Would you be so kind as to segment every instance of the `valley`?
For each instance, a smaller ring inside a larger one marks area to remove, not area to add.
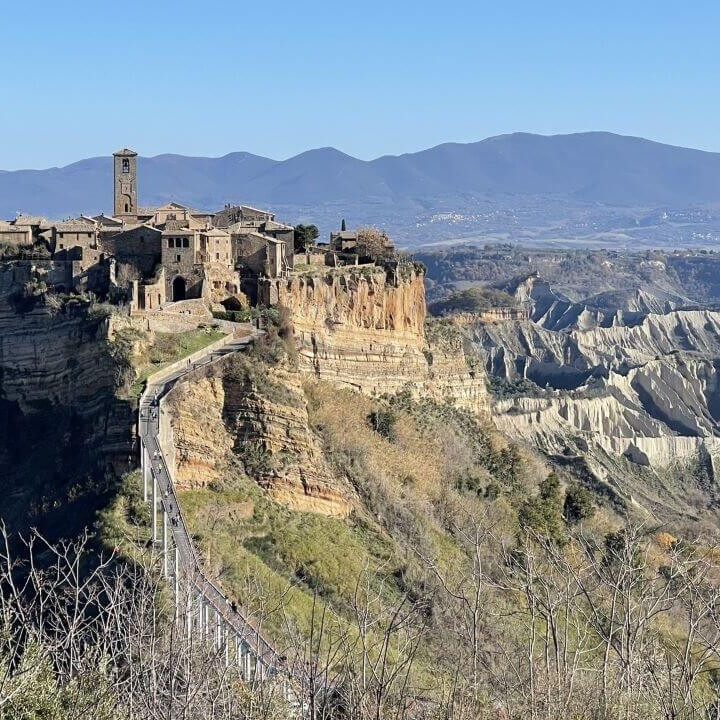
[[[718,368],[720,364],[720,317],[716,279],[720,261],[713,253],[640,253],[621,255],[606,251],[539,251],[489,247],[485,251],[469,248],[422,256],[439,282],[431,287],[431,294],[462,298],[462,290],[477,281],[488,289],[504,291],[509,303],[527,315],[487,323],[465,312],[458,317],[466,343],[482,357],[493,397],[493,416],[497,427],[510,436],[519,437],[562,465],[579,459],[596,482],[652,516],[698,517],[716,514],[716,482],[720,445]]]

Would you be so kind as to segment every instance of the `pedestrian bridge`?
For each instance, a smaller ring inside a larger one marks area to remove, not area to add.
[[[186,358],[167,367],[149,377],[140,401],[138,424],[144,499],[150,504],[153,547],[160,553],[163,574],[173,589],[176,620],[183,621],[187,634],[198,633],[212,643],[227,665],[237,664],[246,683],[274,678],[282,680],[287,699],[296,699],[295,682],[284,658],[275,649],[270,641],[239,607],[227,597],[205,571],[186,524],[173,480],[173,463],[166,460],[169,454],[163,446],[163,438],[172,437],[167,426],[169,418],[162,408],[167,395],[177,383],[196,371],[219,361],[230,354],[243,351],[264,332],[249,325],[240,326],[246,333],[244,337],[235,337],[236,333],[229,335]]]

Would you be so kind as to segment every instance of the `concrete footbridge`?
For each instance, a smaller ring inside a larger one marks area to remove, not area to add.
[[[291,693],[291,676],[285,660],[246,613],[226,596],[214,581],[207,575],[187,527],[173,480],[173,460],[169,463],[163,439],[170,437],[169,418],[163,410],[164,399],[175,384],[197,370],[212,364],[233,353],[245,350],[264,332],[250,325],[238,325],[235,332],[180,361],[176,362],[151,376],[140,399],[138,424],[144,497],[151,507],[152,541],[161,554],[163,574],[174,589],[176,620],[184,621],[187,634],[199,633],[212,643],[227,665],[238,664],[245,682],[261,681],[273,677],[283,678],[286,696]]]

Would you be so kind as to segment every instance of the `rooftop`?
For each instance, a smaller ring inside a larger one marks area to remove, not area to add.
[[[20,214],[12,222],[17,225],[32,225],[37,226],[45,224],[47,221],[45,217]]]
[[[94,224],[83,221],[83,220],[76,219],[60,222],[55,224],[55,229],[60,232],[94,232],[96,228]]]

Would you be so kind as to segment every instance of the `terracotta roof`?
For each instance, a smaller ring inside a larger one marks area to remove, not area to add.
[[[145,223],[132,223],[124,225],[122,229],[118,234],[122,234],[140,228],[145,228],[145,229],[160,233],[160,229],[152,225]]]
[[[281,223],[274,221],[270,220],[265,222],[266,230],[294,230],[293,226]]]
[[[240,221],[231,225],[224,229],[229,233],[234,234],[262,234],[261,229],[257,226],[253,225],[249,225],[242,221]]]
[[[261,233],[248,228],[246,228],[244,232],[233,233],[243,237],[251,237],[261,239],[265,241],[272,240],[274,239],[270,237]]]
[[[166,236],[167,235],[193,235],[196,231],[191,229],[185,228],[181,228],[177,229],[167,229],[162,231],[162,235]]]
[[[269,211],[263,210],[250,206],[244,205],[240,205],[240,209],[243,210],[247,210],[258,213],[263,214],[269,215],[273,215],[273,213]]]
[[[109,224],[122,225],[123,221],[119,218],[108,216],[103,213],[100,214],[95,216],[94,215],[92,219],[102,224]]]

